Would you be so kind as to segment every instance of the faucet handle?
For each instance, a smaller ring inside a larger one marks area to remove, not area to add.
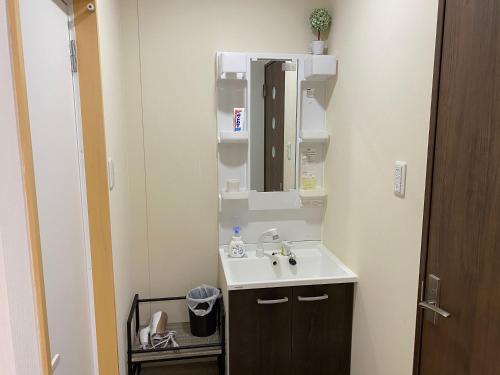
[[[292,247],[294,247],[294,244],[290,243],[292,242],[286,241],[282,241],[283,245],[287,251],[291,250]]]

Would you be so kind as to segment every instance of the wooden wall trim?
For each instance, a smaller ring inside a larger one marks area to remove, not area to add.
[[[29,115],[22,39],[19,6],[18,0],[7,0],[7,16],[12,65],[18,128],[19,142],[25,198],[25,206],[27,218],[28,237],[31,261],[32,278],[34,286],[35,306],[37,318],[37,332],[39,344],[42,374],[47,375],[52,374],[49,335],[47,317],[42,259],[36,192]]]
[[[103,106],[98,37],[97,12],[88,12],[86,8],[90,1],[74,0],[73,5],[76,36],[79,81],[86,182],[90,243],[91,250],[97,345],[99,373],[105,375],[118,375],[118,355],[113,265],[109,200],[106,159],[106,153]]]
[[[446,0],[439,0],[438,11],[438,19],[437,23],[435,53],[433,83],[431,105],[431,112],[428,143],[428,148],[426,178],[422,232],[421,243],[421,250],[418,293],[417,306],[423,291],[427,270],[428,237],[430,226],[432,191],[432,185],[434,166],[435,142],[436,130],[438,117],[439,95],[443,41],[445,18]],[[420,375],[420,364],[422,333],[423,319],[423,310],[417,307],[416,327],[414,348],[413,375]]]

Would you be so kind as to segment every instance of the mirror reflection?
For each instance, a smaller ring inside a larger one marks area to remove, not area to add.
[[[297,86],[297,65],[295,61],[285,60],[256,59],[251,62],[250,119],[250,175],[251,189],[261,192],[282,191],[287,191],[295,188],[295,156],[296,134]]]

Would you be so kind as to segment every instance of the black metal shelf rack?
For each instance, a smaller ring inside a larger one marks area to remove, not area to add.
[[[214,335],[204,338],[195,337],[190,333],[189,326],[189,322],[168,324],[167,327],[178,332],[176,340],[180,347],[172,347],[153,349],[143,349],[140,345],[138,332],[142,328],[140,325],[140,304],[145,303],[184,300],[186,296],[144,299],[140,299],[138,293],[134,297],[127,321],[127,357],[128,375],[140,375],[142,363],[161,362],[212,357],[217,357],[219,375],[225,375],[225,321],[223,301],[221,297],[214,308],[217,308],[217,329]],[[132,326],[134,320],[134,330]]]

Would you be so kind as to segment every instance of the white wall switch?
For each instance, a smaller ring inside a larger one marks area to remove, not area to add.
[[[400,197],[404,197],[405,195],[406,181],[406,168],[407,166],[406,162],[402,161],[397,161],[395,162],[394,173],[394,194]]]

